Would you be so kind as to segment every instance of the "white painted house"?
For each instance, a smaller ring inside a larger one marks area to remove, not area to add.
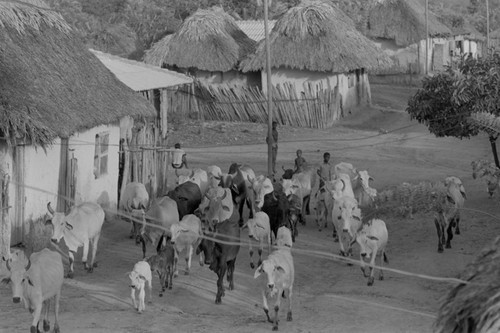
[[[338,7],[322,1],[303,1],[299,5],[288,10],[280,19],[276,21],[270,33],[271,63],[271,81],[274,87],[291,87],[299,99],[306,95],[313,96],[324,91],[334,91],[340,96],[343,112],[347,113],[360,106],[371,103],[370,87],[368,80],[368,71],[375,68],[391,66],[391,62],[388,56],[381,51],[374,43],[357,31],[352,20]],[[262,91],[267,91],[265,40],[260,40],[256,52],[243,61],[241,67],[243,72],[261,72]]]
[[[0,173],[5,179],[10,178],[10,186],[1,194],[9,198],[12,243],[23,241],[31,223],[46,215],[48,201],[59,211],[67,211],[72,204],[87,201],[97,202],[105,208],[115,209],[117,201],[120,128],[130,118],[140,119],[155,116],[155,110],[147,100],[120,82],[93,54],[88,51],[60,14],[47,8],[35,7],[18,2],[0,1],[5,5],[0,13],[0,114]]]

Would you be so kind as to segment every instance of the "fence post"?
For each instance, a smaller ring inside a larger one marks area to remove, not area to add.
[[[9,212],[9,200],[8,191],[10,178],[9,175],[4,175],[1,180],[0,187],[0,220],[0,240],[1,244],[0,251],[0,257],[10,258],[11,227],[11,225],[8,212]]]

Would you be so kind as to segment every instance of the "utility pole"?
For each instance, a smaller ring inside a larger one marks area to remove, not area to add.
[[[428,0],[426,0],[425,5],[425,33],[426,37],[425,54],[425,75],[428,75],[428,53],[429,43],[428,21]]]
[[[273,112],[272,107],[272,94],[271,71],[271,66],[270,45],[269,40],[268,17],[268,0],[264,0],[264,16],[265,38],[266,60],[267,91],[267,101],[268,123],[268,174],[269,176],[273,175],[272,156],[272,147],[274,140],[272,133]]]
[[[489,0],[485,0],[486,2],[486,37],[487,53],[488,55],[490,48],[490,30],[489,9]]]

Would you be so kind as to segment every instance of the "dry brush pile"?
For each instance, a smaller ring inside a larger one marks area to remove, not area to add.
[[[469,282],[469,284],[461,284],[453,288],[445,298],[440,308],[434,329],[436,333],[464,333],[473,332],[477,333],[496,332],[500,332],[500,237],[497,237],[495,241],[490,245],[483,249],[474,261],[468,265],[460,277],[461,279]]]

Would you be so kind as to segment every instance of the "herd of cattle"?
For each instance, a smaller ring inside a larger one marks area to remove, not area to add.
[[[161,288],[159,296],[172,287],[172,277],[178,275],[177,261],[180,254],[185,251],[186,269],[184,274],[189,274],[193,252],[199,255],[200,265],[206,264],[218,275],[215,303],[220,304],[225,292],[223,277],[227,276],[230,291],[234,288],[235,261],[241,245],[240,231],[248,228],[250,265],[254,269],[252,241],[258,241],[258,260],[254,278],[264,273],[267,278],[262,289],[264,311],[274,330],[278,330],[278,314],[282,297],[289,302],[287,320],[292,321],[292,293],[294,281],[294,265],[291,248],[299,234],[298,223],[305,224],[312,196],[316,205],[316,220],[320,230],[331,220],[334,239],[340,244],[340,255],[351,256],[354,243],[359,245],[361,269],[370,287],[374,282],[375,257],[380,256],[380,266],[388,260],[385,251],[388,240],[388,232],[385,222],[378,218],[362,219],[376,204],[377,190],[369,186],[371,178],[367,171],[359,171],[348,163],[335,164],[333,180],[323,180],[323,186],[315,191],[318,174],[316,168],[306,167],[302,172],[294,174],[287,169],[279,182],[262,175],[257,176],[250,166],[233,163],[226,174],[217,166],[211,166],[206,169],[176,169],[177,181],[176,187],[163,196],[150,199],[144,185],[136,182],[129,183],[121,197],[119,210],[132,224],[131,237],[142,246],[143,260],[137,263],[129,274],[133,306],[140,312],[145,309],[146,286],[152,298],[152,272],[158,274]],[[29,260],[21,260],[18,253],[5,260],[11,276],[3,282],[11,282],[14,303],[22,300],[33,315],[31,332],[37,332],[42,309],[44,309],[43,328],[49,330],[48,309],[53,298],[55,314],[54,332],[59,332],[58,319],[59,299],[64,277],[61,254],[45,249],[31,255]],[[45,223],[53,225],[52,241],[57,242],[63,238],[68,248],[69,266],[68,277],[73,277],[74,253],[83,246],[82,263],[89,273],[93,271],[97,247],[104,219],[104,210],[95,203],[86,202],[73,207],[68,215],[55,211],[47,204],[50,219]],[[448,232],[447,248],[453,235],[451,231],[454,226],[458,234],[459,211],[466,193],[458,177],[448,177],[445,182],[449,192],[448,199],[457,208],[451,213],[442,211],[435,221],[440,245],[445,243],[445,231]],[[269,315],[268,297],[275,297],[274,316]],[[155,248],[154,255],[147,256],[147,246],[150,242]],[[266,246],[270,255],[263,261],[262,253]],[[236,208],[238,215],[237,221],[230,218]],[[90,263],[86,264],[90,246],[92,250]],[[248,219],[243,214],[245,204],[248,208]],[[369,273],[365,268],[365,260],[369,260]],[[383,273],[380,269],[379,280],[383,280]],[[140,297],[136,303],[136,291]]]

